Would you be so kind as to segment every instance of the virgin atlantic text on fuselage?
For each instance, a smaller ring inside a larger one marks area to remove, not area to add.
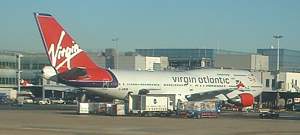
[[[192,83],[197,83],[201,84],[206,83],[224,84],[229,84],[230,82],[229,83],[229,78],[215,77],[203,76],[205,77],[182,77],[174,76],[176,77],[172,77],[173,82],[176,83],[182,83],[182,82],[186,84],[186,85]]]

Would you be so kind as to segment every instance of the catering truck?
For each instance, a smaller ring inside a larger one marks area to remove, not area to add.
[[[148,95],[128,95],[128,110],[129,114],[136,114],[140,116],[164,116],[174,111],[174,103],[171,99],[170,96],[161,94],[162,95],[152,95],[146,94]]]

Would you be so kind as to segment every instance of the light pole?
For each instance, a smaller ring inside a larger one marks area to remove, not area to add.
[[[279,48],[280,42],[280,38],[284,38],[283,37],[282,35],[273,35],[273,38],[277,40],[277,63],[276,70],[278,73],[280,69],[279,66],[279,54],[280,50],[279,52],[280,46]]]
[[[21,72],[21,57],[23,57],[23,55],[19,53],[16,54],[18,67],[17,68],[17,80],[18,94],[20,94],[20,88],[21,74],[22,70]]]
[[[273,35],[273,38],[277,40],[277,60],[276,73],[275,71],[276,75],[276,83],[275,87],[276,87],[275,89],[277,90],[276,101],[276,107],[278,107],[278,102],[280,97],[279,96],[279,84],[278,84],[280,69],[279,64],[279,60],[280,46],[279,48],[280,42],[280,38],[284,38],[282,37],[284,36],[280,35],[277,34]]]

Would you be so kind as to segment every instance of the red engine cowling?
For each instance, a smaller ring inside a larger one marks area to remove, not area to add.
[[[239,95],[241,104],[244,108],[245,107],[250,106],[254,104],[254,98],[252,94],[248,93],[243,93]]]

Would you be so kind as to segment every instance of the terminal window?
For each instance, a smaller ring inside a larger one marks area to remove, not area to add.
[[[273,80],[272,78],[272,88],[275,89],[275,83],[276,83],[274,78]]]
[[[0,62],[0,69],[15,69],[16,67],[16,63],[10,62]]]
[[[0,78],[0,84],[16,84],[16,78]]]
[[[266,79],[266,87],[270,87],[270,79]]]

